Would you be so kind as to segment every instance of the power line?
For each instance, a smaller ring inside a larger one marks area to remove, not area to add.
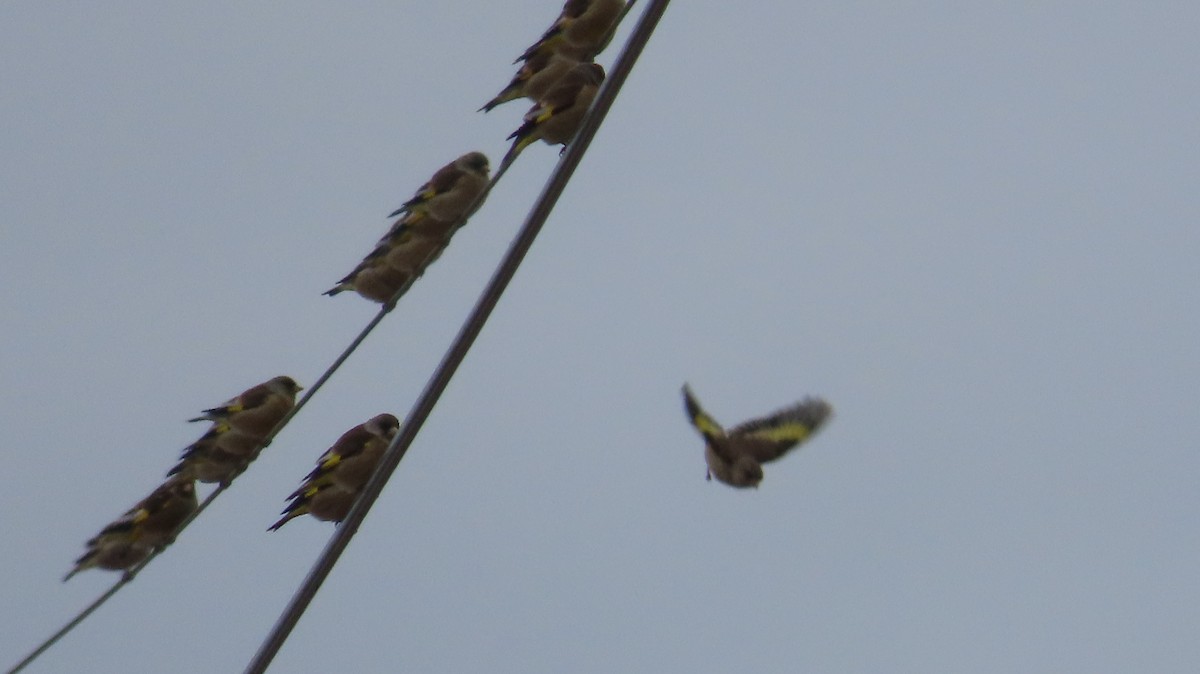
[[[289,607],[296,614],[291,619],[286,611],[247,671],[264,671],[345,547],[393,472],[483,326],[577,166],[625,79],[665,10],[669,0],[651,0],[649,6],[598,93],[592,108],[581,124],[580,130],[565,152],[508,253],[457,338],[411,411],[408,419],[382,458],[375,477],[364,487],[363,494],[337,531]],[[287,413],[266,437],[247,465],[261,453],[372,332],[421,274],[408,279]],[[135,578],[137,574],[169,546],[165,546],[151,552],[146,558],[130,569],[112,586],[65,624],[6,673],[16,674],[53,646]],[[457,232],[481,206],[492,189],[507,171],[512,162],[501,164],[485,188],[451,232]],[[233,483],[244,468],[228,482],[220,484],[176,530],[176,537]],[[621,17],[631,10],[637,0],[630,0]],[[260,669],[255,669],[257,661],[262,661]]]
[[[338,526],[322,553],[245,670],[245,674],[263,674],[289,635],[342,554],[398,465],[479,333],[539,232],[584,154],[633,66],[666,9],[670,0],[650,0],[648,6],[597,95],[576,136],[568,146],[517,236],[462,328],[381,459],[379,465],[346,517]],[[502,166],[498,178],[508,166]]]
[[[357,349],[422,274],[425,269],[441,251],[433,251],[426,259],[421,273],[411,276],[381,308],[372,319],[315,382],[308,387],[305,393],[268,434],[243,468],[226,483],[219,484],[179,526],[172,535],[172,541],[239,477],[249,466],[340,367]],[[143,560],[125,572],[117,582],[81,611],[13,667],[5,674],[16,674],[54,645],[134,579],[138,573],[169,546],[165,546],[154,550]],[[497,170],[483,190],[452,229],[448,238],[464,226],[468,220],[482,205],[490,191],[506,172],[508,166],[502,166]]]

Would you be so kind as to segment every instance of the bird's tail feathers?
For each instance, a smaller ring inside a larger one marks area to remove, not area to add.
[[[509,87],[483,105],[477,112],[489,112],[496,107],[504,103],[515,99],[516,98],[511,91],[512,87]]]

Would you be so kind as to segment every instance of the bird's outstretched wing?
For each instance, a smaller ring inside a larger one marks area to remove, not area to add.
[[[729,431],[728,436],[739,451],[747,453],[760,463],[776,460],[809,438],[825,423],[832,413],[832,407],[820,398],[810,397],[794,405],[777,411],[767,416],[747,421]]]
[[[702,408],[691,391],[689,386],[685,384],[682,390],[684,401],[685,412],[689,421],[705,439],[708,447],[724,462],[730,463],[736,460],[737,454],[722,426]]]

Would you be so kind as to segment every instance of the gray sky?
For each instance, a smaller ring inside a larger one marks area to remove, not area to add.
[[[368,520],[276,660],[272,671],[436,671],[1193,672],[1200,657],[1199,405],[1200,401],[1200,125],[1200,8],[1188,3],[688,3],[672,5],[525,265]],[[0,5],[0,307],[8,327],[0,349],[0,400],[7,437],[0,664],[9,666],[117,578],[96,570],[59,583],[88,537],[151,490],[200,429],[183,420],[255,383],[285,372],[309,385],[377,309],[357,296],[323,297],[388,227],[387,215],[440,165],[474,148],[498,161],[527,104],[474,113],[513,76],[511,62],[556,16],[559,0],[497,3],[105,3],[10,2]],[[28,671],[240,672],[334,529],[305,517],[270,535],[265,530],[319,454],[346,429],[384,410],[404,416],[500,258],[557,158],[552,148],[530,147],[474,219],[374,335],[244,476],[141,576]],[[837,418],[804,449],[769,467],[757,493],[705,482],[701,442],[683,418],[678,390],[686,379],[716,418],[730,424],[817,393],[835,404]],[[610,65],[640,8],[600,60]]]

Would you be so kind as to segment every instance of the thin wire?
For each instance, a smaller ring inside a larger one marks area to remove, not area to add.
[[[621,87],[668,5],[670,0],[650,0],[647,8],[597,95],[576,136],[568,146],[517,236],[462,328],[381,459],[378,467],[346,517],[336,529],[328,544],[245,670],[244,674],[263,674],[284,643],[347,546],[398,465],[487,320],[553,208],[611,106]],[[502,164],[500,173],[508,168]]]
[[[91,614],[132,579],[131,575],[126,574],[108,590],[89,605],[16,665],[12,669],[8,670],[8,674],[15,674],[32,662]]]
[[[479,325],[469,337],[465,337],[466,327],[459,337],[459,342],[465,338],[469,340],[455,362],[429,403],[428,409],[420,413],[419,422],[415,419],[424,396],[410,414],[410,421],[406,422],[405,427],[413,427],[412,437],[414,437],[447,383],[481,328],[487,317],[515,272],[516,268],[525,255],[553,206],[582,155],[607,111],[621,84],[628,73],[665,8],[668,1],[660,1],[661,8],[655,11],[655,4],[652,0],[651,4],[639,25],[639,30],[652,16],[653,22],[640,42],[635,42],[638,38],[638,29],[632,35],[625,49],[596,98],[596,102],[588,116],[582,123],[580,131],[563,157],[547,185],[536,208],[549,199],[548,205],[525,245],[521,248],[521,236],[514,244],[505,262],[513,260],[514,264],[511,270],[499,285]],[[388,302],[384,303],[380,310],[315,382],[308,389],[268,435],[247,464],[247,467],[272,441],[290,421],[353,353],[395,306],[400,297],[404,295],[420,275],[420,273],[407,280]],[[153,551],[146,558],[124,573],[118,581],[53,634],[6,673],[17,674],[65,636],[134,579],[134,577],[169,546],[164,546]],[[464,225],[471,216],[481,207],[487,196],[511,165],[511,161],[502,163],[483,191],[473,203],[458,225],[452,228],[450,236]],[[179,525],[172,537],[172,541],[212,503],[215,499],[232,485],[232,481],[247,469],[243,468],[227,482],[221,484],[200,503],[195,511]],[[386,473],[389,477],[413,440],[410,436],[404,443],[404,448],[394,452],[396,457]],[[355,514],[353,509],[338,531],[349,530],[347,524]],[[488,292],[499,282],[504,263],[489,287]],[[631,0],[623,10],[622,17],[630,11],[637,0]],[[368,501],[366,494],[372,491],[369,483],[358,501]],[[366,505],[362,516],[358,517],[353,527],[355,531],[370,506]],[[372,503],[381,490],[385,479],[369,498]],[[563,179],[551,195],[551,190],[558,175],[563,175]],[[403,431],[389,449],[389,455],[403,438]],[[531,213],[522,234],[530,228],[535,213]],[[438,372],[446,368],[450,354],[447,354]],[[614,85],[609,83],[616,79],[618,71],[622,71],[619,76],[620,82]],[[580,150],[573,159],[571,149],[578,146]],[[630,57],[627,67],[622,70],[622,65],[628,54]],[[430,388],[435,382],[431,381],[425,393],[430,395]],[[288,633],[298,619],[298,615],[288,628]],[[384,473],[382,467],[386,461],[381,460],[381,468],[378,473]],[[614,92],[606,97],[605,92],[610,89]],[[330,569],[335,561],[336,557],[330,562]],[[595,123],[590,123],[593,117],[597,118]],[[311,593],[315,596],[316,586]],[[325,571],[321,580],[329,572]],[[490,294],[485,291],[485,298]],[[344,550],[344,544],[339,547]]]
[[[219,484],[177,528],[170,540],[172,541],[245,471],[249,466],[340,367],[357,349],[422,274],[424,269],[441,250],[430,253],[421,267],[422,272],[410,277],[350,343],[268,434],[243,467],[227,482]],[[125,572],[117,582],[69,621],[5,674],[15,674],[23,669],[70,632],[132,580],[138,573],[169,546],[163,546],[154,550],[143,560]],[[500,167],[447,236],[448,241],[483,204],[487,196],[506,171],[508,167]]]

